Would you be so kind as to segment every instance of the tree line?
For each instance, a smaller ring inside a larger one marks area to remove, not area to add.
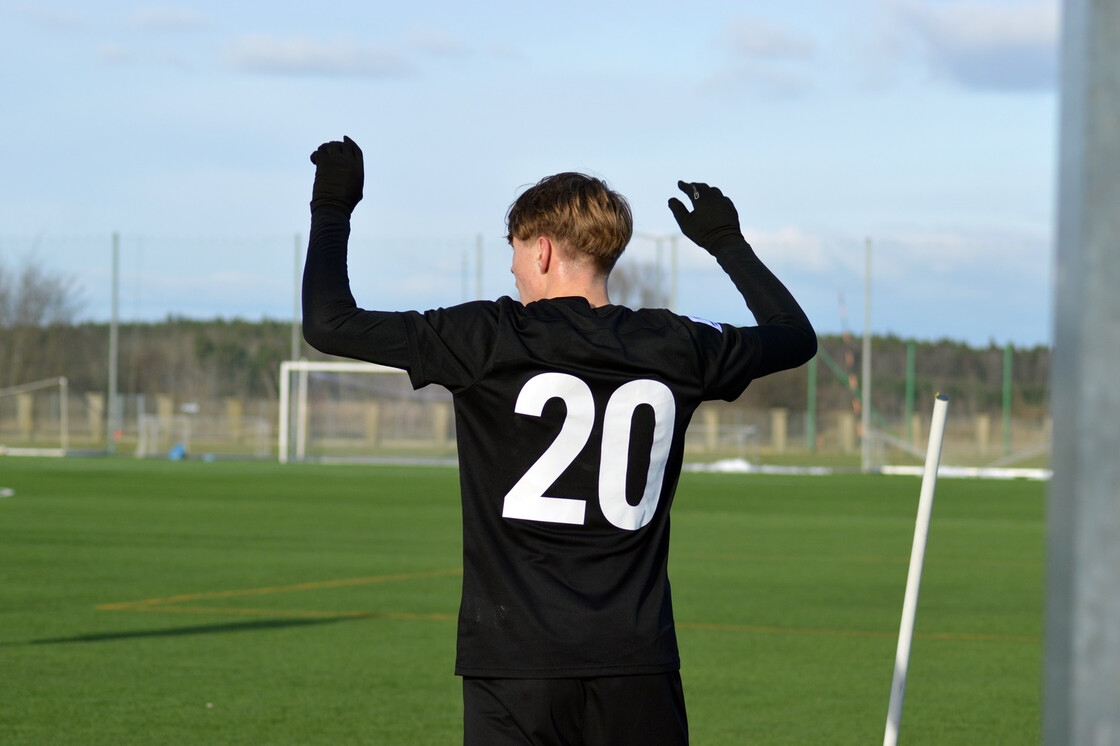
[[[120,391],[126,394],[174,394],[176,398],[197,400],[276,398],[280,362],[291,358],[291,323],[286,321],[202,320],[172,317],[160,322],[124,323],[119,326],[118,378]],[[931,401],[936,392],[950,395],[957,413],[999,412],[1003,406],[1005,350],[994,346],[975,348],[949,340],[912,342],[895,337],[873,338],[874,408],[885,415],[900,416],[906,406],[908,346],[913,346],[914,374],[911,383],[917,401]],[[108,323],[79,323],[0,327],[0,388],[65,375],[73,392],[106,391],[108,384]],[[820,337],[821,356],[829,355],[834,365],[817,364],[817,407],[823,411],[851,408],[853,396],[848,375],[861,370],[859,343],[835,334]],[[1050,351],[1046,346],[1013,350],[1011,368],[1012,410],[1016,416],[1042,417],[1048,405]],[[801,412],[808,407],[809,367],[753,381],[744,398],[745,404],[756,408],[785,407]],[[312,360],[330,359],[301,342],[300,355]]]
[[[181,400],[272,399],[278,396],[280,363],[291,357],[292,322],[276,320],[259,321],[170,317],[158,322],[126,322],[119,325],[118,384],[121,394],[170,394]],[[71,281],[30,264],[13,273],[0,264],[0,388],[66,375],[73,392],[105,392],[108,386],[109,324],[75,320],[81,306]],[[951,396],[955,414],[999,413],[1004,404],[1005,349],[992,345],[980,348],[949,340],[919,341],[883,336],[873,339],[873,406],[881,414],[897,418],[905,411],[909,390],[921,407],[938,392]],[[859,386],[851,380],[861,371],[861,341],[840,335],[823,335],[816,367],[816,407],[821,411],[850,409]],[[1047,413],[1051,350],[1046,345],[1012,350],[1010,371],[1012,413],[1017,417],[1042,418]],[[784,407],[803,412],[808,406],[810,367],[753,381],[741,403],[752,408]],[[299,339],[299,356],[312,360],[329,359]],[[642,279],[637,277],[625,294],[642,305]],[[912,359],[914,375],[908,377],[908,359]]]

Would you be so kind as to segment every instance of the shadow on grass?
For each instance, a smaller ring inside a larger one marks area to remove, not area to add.
[[[121,640],[246,632],[322,625],[355,620],[362,617],[345,617],[341,616],[321,619],[269,619],[219,624],[198,625],[159,629],[96,633],[66,637],[45,638],[18,643],[14,642],[0,643],[0,647],[10,647],[22,645],[43,645],[108,642]]]

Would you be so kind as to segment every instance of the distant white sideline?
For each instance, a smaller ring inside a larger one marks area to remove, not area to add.
[[[753,464],[743,459],[729,459],[710,463],[688,464],[684,471],[701,472],[774,474],[824,476],[838,473],[835,469],[828,467],[806,467]],[[1044,481],[1052,478],[1052,470],[1048,469],[946,466],[940,465],[937,473],[940,478],[1007,479],[1022,479]],[[876,469],[878,474],[923,477],[924,466],[896,466],[886,465]]]
[[[1034,468],[971,467],[941,465],[938,470],[939,477],[951,478],[955,477],[964,478],[995,479],[1023,479],[1039,481],[1050,480],[1053,474],[1052,469]],[[921,466],[888,466],[880,467],[880,473],[894,475],[922,476],[923,470]]]

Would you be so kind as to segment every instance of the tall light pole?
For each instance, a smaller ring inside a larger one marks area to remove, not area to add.
[[[478,234],[476,240],[476,299],[481,300],[483,296],[484,260],[484,238],[482,234]]]
[[[292,319],[291,328],[291,341],[290,360],[299,360],[300,354],[301,285],[301,238],[298,232],[294,235],[294,270]]]
[[[677,313],[678,283],[678,274],[679,270],[678,261],[678,249],[677,242],[679,237],[676,233],[669,237],[670,244],[671,260],[670,289],[669,302],[669,310]]]
[[[1120,467],[1120,393],[1115,380],[1120,363],[1120,250],[1120,73],[1120,5],[1113,0],[1067,0],[1063,3],[1059,189],[1054,344],[1051,382],[1053,421],[1053,477],[1049,489],[1044,681],[1043,741],[1047,746],[1120,745],[1120,506]]]
[[[861,376],[862,382],[861,424],[862,428],[861,449],[861,470],[866,473],[870,471],[872,466],[871,409],[871,265],[872,258],[871,249],[871,239],[867,237],[865,245],[864,327],[862,346]]]
[[[119,425],[118,377],[119,343],[118,316],[119,308],[119,267],[120,237],[119,232],[114,232],[112,238],[111,318],[110,323],[108,371],[108,401],[106,422],[107,450],[109,454],[115,453],[115,440]]]
[[[663,244],[668,241],[670,248],[670,266],[669,289],[667,301],[670,310],[676,311],[677,301],[678,269],[678,255],[677,242],[680,234],[663,234],[640,232],[635,232],[634,236],[654,242],[655,246],[655,266],[657,271],[658,291],[663,291],[664,274],[663,263]]]

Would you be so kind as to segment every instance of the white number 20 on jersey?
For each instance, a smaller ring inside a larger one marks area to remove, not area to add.
[[[659,501],[675,422],[675,401],[669,388],[658,381],[643,379],[625,383],[610,396],[604,415],[598,487],[600,506],[605,517],[618,528],[634,531],[650,523]],[[508,518],[581,525],[585,522],[586,503],[582,499],[547,496],[543,493],[559,478],[587,444],[594,429],[595,405],[591,390],[583,380],[569,374],[550,372],[536,375],[523,386],[515,405],[515,413],[539,418],[547,402],[557,397],[565,403],[566,413],[561,429],[555,439],[505,496],[502,516]],[[631,505],[625,496],[632,422],[636,409],[642,405],[651,406],[654,416],[654,428],[649,465],[642,497],[637,505]]]

